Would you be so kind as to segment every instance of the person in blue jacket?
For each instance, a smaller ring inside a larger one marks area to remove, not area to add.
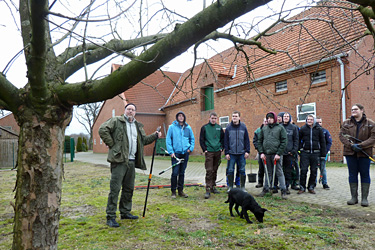
[[[234,111],[232,114],[232,120],[225,130],[224,141],[225,156],[228,161],[227,170],[228,186],[228,190],[233,189],[234,175],[234,167],[237,163],[237,168],[240,175],[240,188],[245,190],[246,170],[245,171],[246,161],[250,152],[250,143],[249,136],[247,128],[245,124],[240,122],[240,112]]]
[[[172,198],[176,198],[176,188],[178,191],[178,196],[186,198],[189,196],[183,192],[184,184],[185,171],[188,163],[189,155],[193,150],[195,145],[195,140],[194,135],[192,129],[186,122],[186,118],[185,114],[180,110],[176,115],[176,120],[170,125],[167,134],[166,141],[167,151],[171,156],[172,166],[178,162],[177,158],[183,160],[178,164],[172,168],[171,181],[171,186]]]
[[[322,127],[322,120],[320,117],[317,117],[316,119],[316,123],[317,123],[321,126],[323,130],[323,132],[326,142],[326,157],[321,157],[320,160],[320,165],[319,167],[321,179],[323,187],[323,189],[329,190],[330,188],[327,183],[327,177],[326,164],[328,152],[329,152],[332,145],[332,137],[328,130]]]

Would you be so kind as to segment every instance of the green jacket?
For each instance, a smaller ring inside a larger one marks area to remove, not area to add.
[[[109,149],[107,161],[111,163],[119,163],[128,161],[129,151],[129,146],[127,134],[126,123],[124,115],[111,118],[102,124],[99,129],[99,134],[104,143],[109,147]],[[157,139],[157,134],[152,134],[147,136],[143,128],[143,124],[136,121],[135,120],[135,124],[137,128],[137,151],[135,161],[135,167],[143,170],[147,170],[143,155],[144,149],[144,145],[150,144]]]
[[[259,134],[258,143],[258,151],[260,155],[261,153],[268,154],[278,154],[279,156],[283,155],[285,147],[286,147],[287,143],[287,135],[286,131],[282,125],[275,123],[275,124],[263,126]]]

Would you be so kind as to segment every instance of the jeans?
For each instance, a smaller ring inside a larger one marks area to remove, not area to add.
[[[326,162],[325,158],[322,158],[321,156],[320,161],[320,167],[319,165],[320,176],[319,175],[317,175],[316,184],[319,179],[320,177],[321,176],[322,176],[322,185],[328,184],[327,183],[327,175],[326,166]]]
[[[309,153],[302,151],[300,157],[300,172],[301,170],[300,179],[300,189],[302,190],[306,190],[306,187],[307,173],[310,165],[310,175],[308,183],[308,189],[314,189],[317,173],[317,167],[320,153]]]
[[[240,175],[246,176],[246,172],[245,168],[246,164],[246,161],[244,157],[244,154],[238,155],[236,155],[230,154],[230,159],[227,166],[227,172],[226,170],[227,175],[234,175],[234,167],[236,163],[237,165],[237,173],[238,171]]]
[[[349,173],[349,183],[358,183],[358,173],[360,174],[361,178],[361,183],[371,183],[370,174],[370,159],[366,157],[348,156],[344,156],[346,157]]]
[[[182,191],[184,186],[184,180],[185,172],[187,165],[189,157],[189,153],[182,154],[176,153],[175,152],[175,156],[180,159],[183,159],[183,161],[172,168],[171,181],[171,190],[174,191],[177,189],[180,191]],[[171,158],[172,165],[176,164],[177,162],[178,161],[174,158]]]

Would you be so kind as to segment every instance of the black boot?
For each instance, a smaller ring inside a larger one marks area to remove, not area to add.
[[[228,183],[228,193],[233,187],[234,179],[234,175],[227,175]]]
[[[369,191],[370,183],[361,183],[361,195],[362,197],[361,206],[366,207],[370,206],[369,205],[367,198],[369,193]]]
[[[244,192],[245,190],[245,185],[246,179],[246,175],[241,175],[240,178],[240,187]]]
[[[347,204],[350,205],[354,205],[358,203],[358,183],[349,183],[350,187],[351,196],[352,196],[351,200],[347,201]]]

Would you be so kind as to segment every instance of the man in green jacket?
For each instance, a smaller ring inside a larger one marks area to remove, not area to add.
[[[151,143],[161,136],[160,131],[147,136],[142,126],[144,125],[135,120],[136,106],[129,102],[125,107],[125,115],[113,117],[102,124],[99,129],[99,135],[103,141],[109,148],[107,161],[110,162],[111,168],[110,192],[108,198],[106,211],[107,215],[107,225],[111,227],[120,227],[116,220],[116,214],[118,198],[121,187],[122,189],[119,207],[121,219],[138,219],[138,217],[130,213],[132,206],[132,199],[134,187],[135,173],[135,167],[146,171],[146,166],[143,155],[144,146]]]
[[[285,179],[283,171],[281,162],[283,162],[281,158],[284,152],[285,148],[287,144],[287,135],[286,131],[283,126],[277,123],[277,115],[273,112],[269,112],[266,116],[267,122],[268,124],[261,129],[258,140],[258,151],[262,160],[266,162],[267,168],[265,181],[263,191],[257,196],[263,197],[267,193],[273,184],[270,180],[274,181],[272,177],[276,175],[280,184],[281,192],[281,197],[286,200],[286,190]],[[275,163],[276,174],[273,173],[274,167]],[[270,183],[271,186],[268,185],[268,179]]]
[[[215,188],[218,168],[221,162],[221,153],[224,147],[224,132],[220,125],[217,124],[217,115],[215,112],[211,112],[210,115],[209,122],[201,127],[200,136],[200,145],[205,156],[205,163],[206,175],[205,179],[206,183],[206,188],[205,199],[208,199],[210,197],[210,193],[219,193],[219,191]]]

